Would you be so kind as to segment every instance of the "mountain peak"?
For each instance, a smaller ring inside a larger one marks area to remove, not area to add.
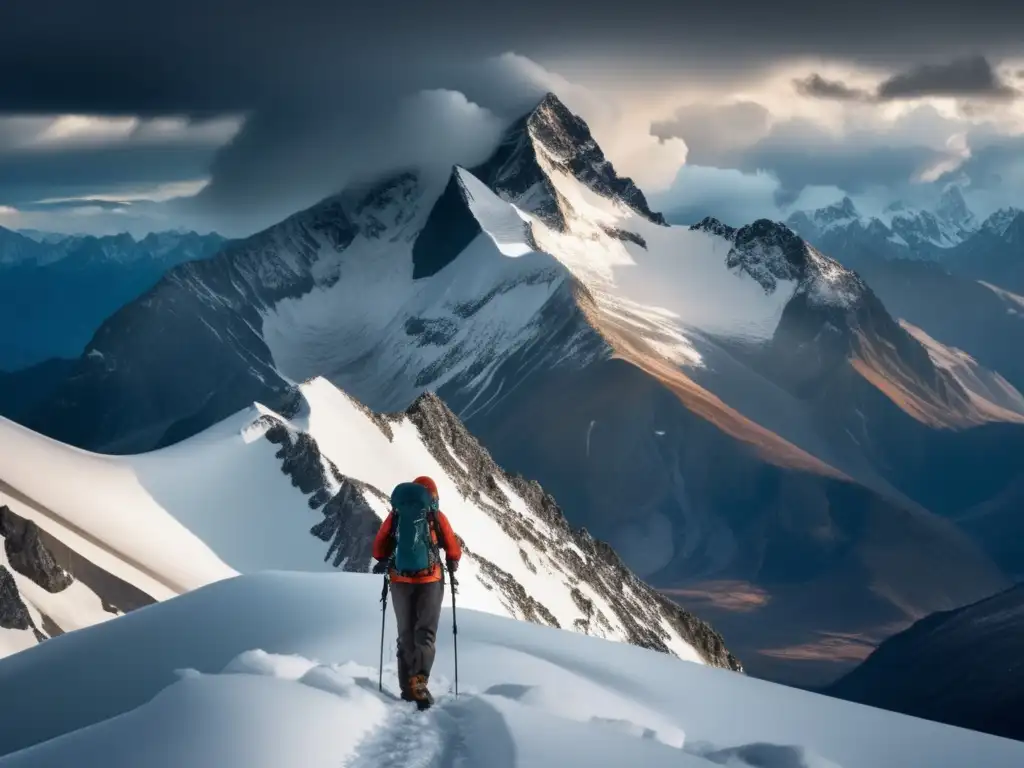
[[[582,151],[586,151],[596,146],[587,123],[568,109],[562,101],[553,93],[549,92],[528,115],[527,125],[532,135],[543,144],[544,148],[562,159],[568,159]]]
[[[657,224],[667,225],[662,214],[651,211],[643,193],[630,178],[619,176],[613,165],[604,155],[585,120],[572,112],[554,92],[548,92],[533,109],[508,128],[497,150],[487,162],[469,171],[504,198],[544,220],[548,225],[564,231],[568,206],[555,189],[549,177],[550,172],[560,172],[573,177],[599,195],[622,205]]]
[[[737,230],[735,228],[725,224],[713,216],[708,216],[690,227],[691,231],[701,231],[719,236],[731,241],[735,239]]]
[[[837,227],[842,227],[860,220],[860,214],[851,198],[845,195],[841,200],[824,207],[807,211],[797,211],[789,217],[788,222],[802,233],[810,235],[817,235]]]
[[[936,214],[942,219],[963,229],[973,229],[976,224],[974,215],[969,209],[960,186],[956,184],[951,184],[945,188],[941,196],[940,201],[936,209]]]
[[[547,91],[531,112],[535,113],[547,108],[569,111],[554,91]]]
[[[848,196],[844,196],[842,200],[829,207],[847,217],[853,218],[859,216],[859,213],[852,199]]]
[[[760,284],[767,294],[775,292],[780,282],[796,282],[802,284],[815,304],[845,307],[853,305],[861,294],[863,288],[856,276],[831,259],[814,249],[787,225],[766,219],[760,219],[733,232],[733,246],[726,258],[726,266],[748,274]]]
[[[1007,207],[998,210],[989,216],[982,225],[981,229],[1002,238],[1015,222],[1017,220],[1024,217],[1024,210],[1011,207]]]

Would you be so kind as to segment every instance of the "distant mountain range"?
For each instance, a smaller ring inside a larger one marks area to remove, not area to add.
[[[814,244],[858,272],[882,300],[888,310],[920,339],[956,350],[961,361],[984,367],[1016,390],[1024,390],[1024,244],[1024,210],[1005,208],[980,221],[968,210],[958,186],[950,186],[935,211],[913,211],[895,204],[883,218],[862,216],[848,198],[830,207],[792,215],[787,223]],[[1016,519],[1024,499],[1024,477],[1018,469],[1005,475],[991,498],[935,497],[924,501],[931,509],[953,515],[961,527],[981,542],[1013,580],[1024,580],[1024,543]],[[991,455],[995,463],[1024,465],[1021,460],[995,441]],[[982,462],[977,471],[986,471]]]
[[[1000,210],[979,221],[969,209],[959,186],[947,187],[934,211],[915,209],[898,202],[891,204],[881,215],[871,216],[861,213],[849,197],[822,209],[794,212],[785,222],[799,234],[851,267],[858,269],[864,261],[891,260],[914,260],[939,264],[954,275],[991,282],[1009,291],[1024,293],[1024,210],[1010,207]]]
[[[804,238],[859,273],[880,296],[888,309],[896,316],[920,328],[942,343],[964,350],[983,365],[1000,373],[1017,388],[1024,388],[1024,312],[1024,210],[1006,207],[979,222],[968,209],[958,186],[950,186],[935,211],[913,211],[897,203],[882,217],[863,216],[849,198],[826,208],[792,214],[787,223]]]
[[[639,577],[714,622],[750,673],[781,680],[823,684],[847,670],[857,657],[831,643],[835,637],[880,639],[924,615],[974,602],[1009,586],[1001,547],[1018,508],[1003,492],[1024,475],[1024,399],[1013,383],[889,307],[870,280],[782,224],[761,220],[737,229],[710,218],[692,227],[669,226],[630,179],[619,176],[582,121],[551,94],[509,128],[494,155],[476,168],[457,168],[439,184],[410,171],[335,195],[248,239],[227,244],[213,258],[181,264],[102,323],[64,381],[33,407],[24,420],[30,428],[76,446],[112,453],[134,453],[180,442],[258,401],[273,409],[294,399],[294,382],[321,376],[376,411],[402,411],[425,392],[435,392],[504,468],[539,480],[557,499],[568,520],[613,547]],[[950,519],[985,504],[989,528],[967,532]]]
[[[182,263],[211,256],[227,241],[218,234],[200,235],[194,232],[154,232],[139,240],[128,234],[99,237],[36,232],[22,233],[0,228],[0,329],[0,371],[23,369],[53,358],[76,358],[101,323],[116,310],[148,289],[170,268]]]

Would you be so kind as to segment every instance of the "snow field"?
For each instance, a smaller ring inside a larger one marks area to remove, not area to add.
[[[210,457],[201,451],[188,455],[170,451],[164,467],[172,497],[156,500],[145,470],[153,465],[152,459],[117,458],[90,453],[51,440],[5,419],[0,419],[0,504],[7,504],[17,514],[34,522],[101,567],[159,600],[236,573],[215,556],[208,546],[168,511],[193,485],[181,479],[193,477]],[[213,432],[200,442],[207,447],[216,443]]]
[[[19,705],[0,721],[0,766],[52,767],[100,763],[108,767],[210,765],[226,768],[433,766],[437,768],[595,766],[710,766],[806,768],[1007,767],[1023,764],[1024,744],[868,708],[764,682],[641,649],[459,608],[459,698],[446,694],[454,672],[449,609],[444,609],[432,685],[439,704],[426,714],[398,701],[394,664],[385,664],[383,695],[376,692],[380,624],[378,578],[368,575],[275,572],[232,578],[0,660],[0,683],[19,687]],[[395,625],[389,616],[386,640],[392,645]]]

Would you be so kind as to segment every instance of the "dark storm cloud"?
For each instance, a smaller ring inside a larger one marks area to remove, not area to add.
[[[197,113],[237,111],[314,98],[335,102],[345,99],[358,81],[395,86],[422,83],[440,77],[447,65],[512,49],[529,56],[640,57],[646,52],[666,65],[686,61],[713,67],[760,64],[780,56],[806,54],[910,62],[924,54],[957,51],[967,46],[993,54],[1020,47],[1019,31],[1024,25],[1024,5],[997,0],[978,0],[972,4],[970,23],[964,23],[962,6],[949,0],[895,5],[886,0],[834,5],[826,15],[814,0],[734,0],[686,5],[659,0],[590,3],[544,0],[516,0],[515,12],[496,15],[491,4],[469,0],[430,3],[410,0],[340,3],[330,0],[178,0],[162,3],[133,0],[3,0],[0,13],[0,109],[148,113],[184,110]]]
[[[849,86],[841,81],[827,79],[816,73],[794,81],[794,86],[800,94],[808,97],[841,101],[874,101],[879,102],[930,97],[942,97],[1012,99],[1019,95],[1018,91],[1002,80],[990,62],[984,56],[972,56],[940,64],[924,64],[896,74],[882,81],[873,92]]]
[[[932,96],[982,97],[1011,98],[1019,94],[999,77],[988,60],[981,56],[973,56],[942,64],[926,64],[890,77],[878,87],[878,98],[882,100],[905,99]]]
[[[794,86],[801,95],[818,98],[842,101],[866,101],[872,99],[872,94],[861,89],[851,87],[840,81],[827,79],[816,73],[814,73],[806,77],[794,80]]]
[[[515,0],[512,12],[496,13],[493,4],[470,0],[431,3],[407,0],[342,3],[332,0],[177,0],[168,3],[131,0],[1,0],[0,15],[0,114],[62,113],[207,116],[242,113],[249,115],[243,130],[212,162],[213,181],[198,203],[234,213],[268,216],[326,193],[355,171],[365,172],[373,161],[393,165],[406,160],[400,151],[392,158],[379,139],[394,120],[400,99],[424,87],[460,88],[473,100],[506,116],[537,84],[519,83],[507,72],[482,75],[475,71],[481,58],[512,50],[540,61],[576,60],[591,62],[580,71],[598,81],[604,76],[715,79],[721,71],[740,78],[783,56],[812,55],[906,67],[923,57],[981,51],[997,56],[1020,48],[1019,30],[1024,26],[1024,4],[976,0],[965,24],[961,4],[947,0],[897,5],[885,0],[836,5],[823,15],[818,0],[733,0],[687,5],[658,0],[567,2]],[[132,180],[168,181],[204,175],[194,154],[174,163],[167,154],[138,154],[130,164],[121,156],[106,170],[83,158],[63,155],[66,171],[59,171],[58,159],[36,156],[39,173],[21,168],[22,179],[37,179],[12,197],[25,198],[30,188],[54,197],[101,182],[114,184],[119,167]],[[417,119],[407,114],[411,131],[428,132],[433,121],[444,125],[443,113],[426,104]],[[399,146],[416,143],[417,135],[385,134]],[[710,139],[697,151],[716,152]]]

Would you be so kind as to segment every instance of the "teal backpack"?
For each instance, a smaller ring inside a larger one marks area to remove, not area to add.
[[[395,542],[392,558],[393,567],[398,574],[405,576],[414,576],[434,567],[440,560],[438,545],[431,537],[431,528],[435,522],[436,503],[428,490],[421,485],[409,482],[397,485],[391,495],[391,504],[394,514],[392,532]]]

